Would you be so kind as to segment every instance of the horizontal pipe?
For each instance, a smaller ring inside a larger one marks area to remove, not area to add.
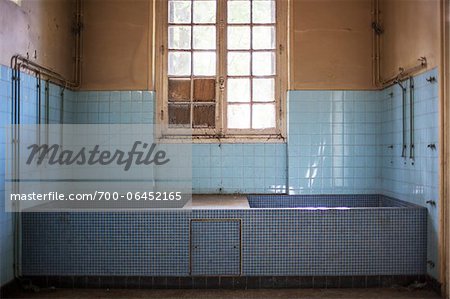
[[[399,73],[395,76],[394,76],[389,79],[382,81],[381,83],[383,87],[384,88],[397,84],[398,82],[413,76],[415,74],[427,67],[427,61],[426,57],[422,57],[417,60],[421,62],[420,63],[419,65],[406,69],[402,68],[399,68]]]

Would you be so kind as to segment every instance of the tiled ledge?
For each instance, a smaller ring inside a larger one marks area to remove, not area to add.
[[[427,282],[426,286],[435,289],[439,284],[429,277],[422,275],[403,275],[391,276],[381,275],[379,276],[260,276],[210,277],[171,277],[121,276],[40,276],[26,277],[35,285],[41,288],[104,288],[149,289],[241,289],[286,288],[357,288],[396,287],[407,287],[419,283]]]

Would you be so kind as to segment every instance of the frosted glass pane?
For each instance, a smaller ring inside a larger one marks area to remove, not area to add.
[[[216,1],[206,0],[195,0],[193,3],[193,19],[194,23],[215,23],[216,21]]]
[[[215,26],[194,26],[193,31],[194,36],[193,43],[193,48],[196,49],[207,49],[212,50],[216,49],[216,31]]]
[[[227,98],[228,102],[250,102],[250,79],[228,79],[227,86]]]
[[[254,0],[252,6],[253,10],[252,19],[253,23],[274,23],[275,21],[275,1],[270,1],[272,0],[267,1],[261,0]]]
[[[244,104],[242,105],[228,105],[227,114],[228,128],[233,129],[246,129],[250,128],[250,105]]]
[[[191,27],[189,26],[169,26],[169,32],[168,41],[169,49],[190,49],[191,47]]]
[[[233,50],[243,50],[250,49],[250,26],[231,26],[229,27],[228,28],[228,49]]]
[[[257,129],[274,128],[275,126],[275,104],[255,104],[254,103],[253,108],[252,128]]]
[[[188,105],[179,105],[169,104],[168,115],[169,113],[169,127],[173,127],[190,125],[190,106]]]
[[[193,118],[193,127],[196,128],[214,128],[215,126],[215,105],[196,105],[195,107],[194,105]]]
[[[189,79],[169,79],[168,82],[168,98],[169,102],[189,102],[190,100],[191,88],[191,80]]]
[[[193,56],[194,72],[193,70],[194,75],[199,76],[215,76],[216,74],[216,53],[214,52],[194,52]]]
[[[168,57],[168,75],[171,76],[190,76],[191,74],[191,55],[190,53],[182,52],[176,52],[170,51]]]
[[[252,67],[253,75],[259,76],[270,75],[274,75],[275,73],[275,56],[273,52],[256,52],[254,53],[253,54],[253,62]]]
[[[275,100],[274,93],[275,93],[274,88],[274,83],[275,85],[274,79],[253,79],[253,101],[260,102],[271,102]]]
[[[250,75],[250,53],[246,52],[230,52],[228,53],[227,62],[227,71],[228,75],[233,76],[239,76],[243,75],[245,76]]]
[[[190,23],[191,21],[191,2],[189,1],[178,1],[170,0],[168,5],[169,21],[171,23]]]
[[[228,18],[228,23],[232,24],[241,23],[250,23],[250,1],[229,1],[227,2],[228,6],[228,12],[227,10]]]
[[[201,78],[203,79],[195,79],[194,81],[194,85],[193,100],[196,102],[210,102],[215,101],[216,93],[216,80],[214,79],[205,79]]]
[[[253,49],[275,49],[275,30],[273,26],[255,26],[257,27],[253,27],[253,33],[252,37],[253,43],[252,45]]]

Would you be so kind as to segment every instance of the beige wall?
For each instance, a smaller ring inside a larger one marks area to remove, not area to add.
[[[82,89],[93,90],[153,90],[152,75],[151,45],[152,41],[152,0],[84,0],[84,24],[82,76]]]
[[[374,88],[372,84],[372,32],[371,28],[372,18],[371,12],[372,6],[372,0],[292,0],[292,21],[290,66],[291,70],[291,89],[370,89]]]
[[[291,76],[291,89],[372,89],[372,0],[292,0],[292,19],[290,64]],[[152,0],[84,0],[84,12],[83,83],[82,88],[93,90],[153,90],[152,75]],[[11,56],[16,53],[33,55],[36,49],[39,62],[72,79],[74,38],[71,31],[76,0],[23,0],[20,7],[8,0],[0,0],[0,63],[8,65]],[[381,21],[385,32],[381,38],[381,77],[386,78],[396,73],[399,66],[407,67],[415,64],[418,56],[426,56],[431,68],[438,64],[439,0],[380,0]]]
[[[290,66],[292,71],[291,89],[372,89],[372,61],[371,0],[292,0],[294,16],[293,46]],[[152,78],[151,46],[152,18],[152,0],[85,0],[84,9],[85,13],[84,18],[85,29],[84,34],[83,73],[82,88],[92,90],[153,89]]]
[[[430,68],[436,67],[439,63],[439,21],[440,19],[439,0],[380,0],[380,18],[384,32],[381,36],[381,78],[386,79],[397,74],[399,67],[409,68],[418,64],[417,59],[422,56],[426,56]]]
[[[34,56],[34,52],[37,51],[37,62],[51,68],[70,80],[73,80],[73,68],[74,64],[73,60],[74,38],[72,34],[72,25],[74,18],[75,4],[75,0],[22,0],[20,7],[10,0],[0,0],[0,63],[9,66],[11,57],[15,54],[20,54],[24,56],[29,52],[30,58]]]

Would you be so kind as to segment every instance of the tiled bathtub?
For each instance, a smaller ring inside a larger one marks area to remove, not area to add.
[[[194,205],[193,209],[177,211],[68,212],[60,213],[23,213],[23,275],[36,278],[42,284],[63,286],[122,287],[126,284],[137,287],[242,287],[301,286],[303,281],[334,286],[354,286],[356,281],[366,286],[383,284],[384,277],[419,277],[426,274],[426,209],[421,207],[378,195],[301,196],[264,195],[260,196],[248,196],[248,204],[220,205],[216,208],[203,205]]]

